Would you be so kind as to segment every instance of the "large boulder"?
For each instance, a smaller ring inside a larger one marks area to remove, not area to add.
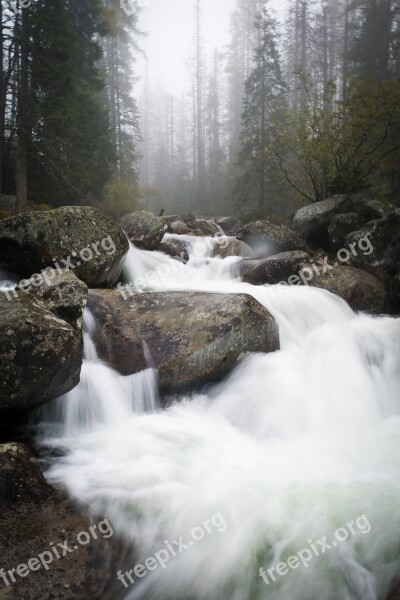
[[[90,207],[64,207],[48,212],[28,212],[0,221],[0,266],[25,277],[41,271],[45,268],[51,268],[54,272],[66,269],[74,271],[77,277],[90,286],[100,287],[113,285],[119,278],[123,261],[129,248],[128,242],[123,232],[95,209]]]
[[[365,251],[359,251],[352,255],[352,264],[373,274],[384,283],[388,290],[390,303],[397,307],[400,303],[399,287],[398,283],[400,276],[400,208],[390,213],[384,218],[369,222],[360,230],[350,234],[347,238],[347,247],[355,244],[361,239],[368,240]]]
[[[316,276],[310,281],[309,285],[324,289],[337,295],[344,299],[355,312],[364,312],[376,314],[381,314],[384,310],[386,295],[385,289],[381,282],[374,276],[362,270],[349,266],[338,266],[331,270],[327,273]]]
[[[284,226],[278,226],[266,220],[262,220],[245,225],[242,230],[242,240],[246,243],[253,249],[256,258],[266,258],[283,252],[292,251],[307,251],[308,247],[304,240],[288,228]]]
[[[347,237],[349,234],[362,228],[367,222],[366,218],[356,213],[344,213],[346,214],[335,215],[332,219],[328,228],[328,232],[330,245],[334,253],[347,246]]]
[[[295,275],[301,270],[303,266],[310,258],[307,253],[299,251],[287,252],[276,255],[267,259],[246,259],[241,262],[239,271],[240,275],[245,282],[255,285],[274,284],[289,280],[291,276]]]
[[[98,599],[105,598],[106,588],[111,572],[116,572],[116,546],[114,542],[112,525],[105,519],[95,516],[92,523],[83,519],[61,494],[52,488],[44,479],[38,461],[27,447],[19,443],[10,443],[0,445],[0,544],[1,566],[4,570],[0,582],[0,598],[10,600],[36,600],[41,599],[74,600]]]
[[[167,220],[163,217],[156,217],[153,213],[145,211],[139,211],[125,215],[121,220],[120,224],[122,228],[126,233],[130,241],[136,246],[142,249],[149,250],[156,250],[159,246],[168,228]]]
[[[177,292],[167,293],[126,294],[126,300],[119,291],[93,290],[89,294],[89,306],[103,333],[98,341],[100,357],[106,360],[124,376],[148,368],[147,346],[159,374],[161,392],[168,393],[194,389],[208,382],[219,380],[228,374],[246,354],[253,352],[269,352],[279,349],[279,333],[277,323],[267,310],[248,295],[226,295],[222,294]]]
[[[351,212],[351,197],[344,195],[337,195],[323,201],[317,202],[303,207],[297,211],[291,218],[288,225],[299,235],[312,245],[318,247],[329,249],[329,245],[328,228],[334,216],[341,213]]]
[[[331,243],[329,232],[330,225],[335,216],[350,213],[357,214],[359,218],[358,227],[355,223],[356,230],[360,227],[360,223],[365,223],[372,220],[381,218],[389,213],[389,208],[381,202],[368,200],[361,198],[344,195],[337,195],[322,201],[304,206],[291,216],[289,222],[289,226],[312,246],[316,248],[322,248],[328,251],[334,250]],[[347,218],[343,223],[347,227],[349,222]]]
[[[44,302],[25,292],[8,290],[8,292],[0,291],[0,410],[24,409],[39,405],[60,396],[74,388],[79,382],[82,359],[82,336],[80,328],[75,327],[55,315]]]

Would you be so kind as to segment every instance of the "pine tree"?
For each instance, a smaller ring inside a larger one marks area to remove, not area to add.
[[[105,33],[105,23],[102,17],[102,6],[100,0],[88,0],[83,3],[79,0],[44,0],[31,5],[31,30],[32,38],[30,103],[33,129],[30,157],[30,193],[32,200],[58,205],[98,201],[110,173],[112,154],[108,116],[102,96],[104,85],[103,75],[98,66],[103,53],[97,39]]]
[[[277,40],[276,25],[268,14],[265,4],[263,14],[258,17],[257,25],[260,37],[260,41],[255,53],[253,69],[245,85],[245,95],[242,119],[241,149],[239,155],[239,165],[241,173],[238,183],[238,188],[243,198],[250,198],[253,204],[257,202],[260,209],[270,213],[272,209],[272,200],[271,193],[275,189],[276,179],[274,164],[269,155],[269,148],[273,140],[273,134],[276,122],[281,117],[285,101],[285,85],[282,77],[279,54],[277,48]]]

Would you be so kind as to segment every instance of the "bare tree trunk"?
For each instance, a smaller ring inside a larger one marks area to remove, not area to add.
[[[17,166],[16,185],[17,189],[16,200],[16,209],[18,213],[22,212],[27,207],[28,183],[28,151],[29,129],[29,27],[29,7],[22,8],[21,45],[21,62],[19,88],[18,115],[18,139]]]

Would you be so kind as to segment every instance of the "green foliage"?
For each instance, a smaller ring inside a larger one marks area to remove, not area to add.
[[[143,209],[143,205],[142,201],[148,190],[141,188],[137,181],[128,182],[121,180],[116,176],[110,180],[106,186],[104,200],[102,206],[103,211],[114,220],[118,221],[123,215]]]
[[[353,83],[346,101],[336,100],[336,86],[331,82],[323,94],[316,92],[309,80],[300,74],[307,96],[307,101],[301,109],[293,109],[287,111],[283,122],[279,125],[275,142],[266,150],[269,156],[273,156],[291,186],[298,192],[299,196],[316,202],[335,194],[352,194],[370,188],[376,175],[389,167],[391,159],[400,149],[400,140],[398,134],[400,122],[400,83],[388,81],[380,84],[368,83]]]

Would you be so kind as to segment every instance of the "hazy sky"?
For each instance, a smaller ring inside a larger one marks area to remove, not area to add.
[[[142,9],[139,24],[142,31],[148,32],[147,36],[141,40],[141,46],[147,55],[149,75],[152,86],[159,82],[165,89],[167,93],[182,94],[187,87],[188,76],[184,60],[187,58],[193,37],[194,25],[194,0],[142,0],[142,5],[148,1],[148,5]],[[202,0],[203,12],[203,32],[208,51],[212,51],[214,47],[222,47],[229,42],[229,26],[230,16],[236,4],[236,0]],[[286,0],[271,0],[271,4],[281,14]],[[143,61],[139,60],[139,72],[144,73]]]

